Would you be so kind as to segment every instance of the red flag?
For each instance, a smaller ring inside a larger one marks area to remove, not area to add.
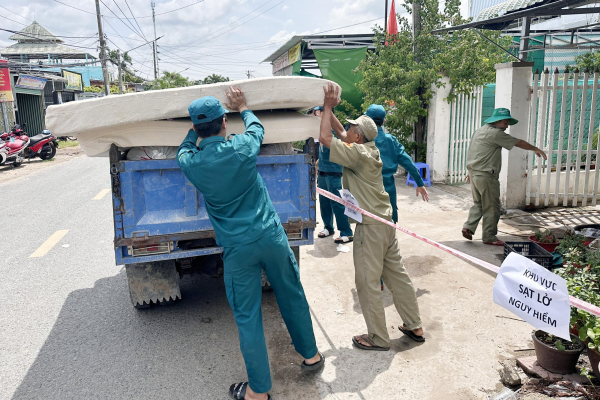
[[[398,30],[397,19],[395,9],[395,2],[396,1],[392,0],[392,3],[389,15],[388,24],[387,37],[392,36],[398,34]],[[386,41],[386,46],[388,43],[386,39]]]

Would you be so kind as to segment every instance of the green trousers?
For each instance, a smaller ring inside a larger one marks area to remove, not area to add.
[[[490,173],[471,171],[470,176],[472,194],[474,203],[469,212],[468,220],[463,227],[469,229],[473,234],[476,230],[480,220],[482,220],[482,239],[484,243],[490,243],[498,240],[496,236],[498,222],[501,214],[500,193],[500,186],[498,178]]]
[[[396,230],[391,226],[379,224],[356,224],[353,255],[355,270],[355,281],[360,304],[366,324],[369,338],[378,346],[389,347],[390,341],[386,323],[385,312],[382,301],[382,295],[380,281],[381,277],[392,294],[395,307],[407,328],[413,330],[421,327],[421,320],[415,291],[410,278],[403,264],[396,235]]]
[[[280,311],[291,337],[296,350],[303,358],[312,358],[318,353],[309,308],[300,279],[298,265],[283,228],[278,222],[267,234],[257,241],[246,245],[224,248],[223,258],[224,262],[224,279],[228,301],[232,309],[239,333],[240,346],[244,359],[251,389],[258,393],[268,392],[271,388],[271,380],[268,357],[263,328],[261,305],[262,290],[261,279],[261,269],[264,269],[273,288]]]
[[[327,230],[333,234],[335,231],[333,224],[334,220],[334,215],[340,232],[340,236],[352,236],[353,234],[348,217],[344,214],[345,210],[344,206],[324,196],[319,195],[320,210],[322,219]],[[342,189],[342,176],[330,176],[318,175],[318,187],[328,191],[337,196],[341,197],[339,190]]]

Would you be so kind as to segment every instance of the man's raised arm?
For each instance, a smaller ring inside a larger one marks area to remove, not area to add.
[[[320,135],[319,140],[325,147],[330,148],[333,137],[332,130],[332,120],[337,135],[343,140],[347,137],[342,125],[333,113],[333,108],[340,102],[339,95],[339,87],[334,87],[333,83],[329,83],[328,86],[323,88],[325,95],[323,116],[322,114],[320,129]],[[341,126],[341,132],[337,132]]]

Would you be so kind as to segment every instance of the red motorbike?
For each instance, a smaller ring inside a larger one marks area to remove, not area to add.
[[[21,134],[17,135],[17,131],[0,135],[0,166],[5,165],[10,165],[13,167],[17,167],[21,165],[24,159],[22,153],[26,150],[30,143],[30,138],[19,128]]]
[[[55,155],[58,147],[57,139],[51,134],[49,130],[44,130],[42,133],[29,138],[29,145],[23,150],[22,157],[25,159],[29,159],[38,157],[44,160],[52,159]],[[18,124],[13,127],[10,133],[7,133],[0,135],[0,139],[5,141],[12,136],[16,138],[25,135],[27,135],[24,130],[26,124],[21,128]]]

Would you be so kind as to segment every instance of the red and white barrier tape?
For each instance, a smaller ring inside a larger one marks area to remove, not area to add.
[[[317,187],[317,192],[321,195],[339,203],[364,215],[372,218],[387,225],[391,226],[398,230],[447,252],[457,257],[475,264],[493,272],[498,273],[500,268],[492,264],[474,257],[429,239],[391,222],[362,209],[323,189]],[[600,307],[598,307],[569,295],[571,305],[596,316],[600,317]]]

